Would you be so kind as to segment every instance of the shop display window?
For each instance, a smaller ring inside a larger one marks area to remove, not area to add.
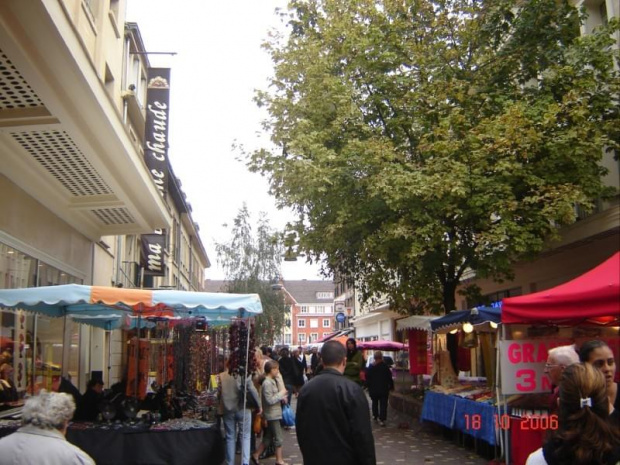
[[[52,379],[61,375],[77,380],[79,357],[78,344],[79,340],[79,325],[70,318],[61,317],[56,318],[21,310],[0,309],[0,405],[9,406],[26,395],[37,393],[41,388],[52,389]],[[82,283],[79,279],[42,261],[21,252],[5,244],[0,243],[0,288],[8,289],[78,283]]]

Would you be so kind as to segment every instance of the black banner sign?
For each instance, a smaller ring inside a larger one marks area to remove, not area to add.
[[[141,236],[141,250],[140,263],[145,275],[154,276],[165,276],[164,249],[165,251],[165,239],[164,230],[159,230],[152,234],[145,234]]]
[[[145,162],[160,195],[164,197],[167,192],[169,172],[168,151],[169,104],[170,84],[170,68],[149,68],[148,74],[146,118],[145,135]],[[151,234],[141,235],[141,266],[146,276],[165,276],[164,252],[166,235],[165,230],[158,230]]]
[[[154,182],[162,198],[167,191],[169,171],[168,166],[168,147],[169,105],[170,83],[170,68],[149,68],[148,73],[147,100],[145,136],[145,161]]]

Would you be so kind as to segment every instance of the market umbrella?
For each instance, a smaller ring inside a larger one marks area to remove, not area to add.
[[[394,341],[384,340],[377,340],[373,341],[365,341],[357,342],[357,348],[363,350],[370,350],[393,351],[408,350],[408,346],[403,343]]]

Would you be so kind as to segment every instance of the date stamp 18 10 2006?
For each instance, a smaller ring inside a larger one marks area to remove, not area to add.
[[[506,414],[500,415],[494,414],[495,430],[509,430],[512,426],[524,431],[554,430],[558,429],[558,418],[556,414],[542,416],[534,415],[521,417],[521,421],[511,423],[511,417]],[[469,415],[465,413],[464,417],[466,430],[479,430],[482,425],[482,417],[478,414]]]

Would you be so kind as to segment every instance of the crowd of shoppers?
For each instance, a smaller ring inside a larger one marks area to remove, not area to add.
[[[389,393],[395,388],[392,373],[381,351],[375,351],[366,370],[363,352],[358,349],[355,339],[350,338],[345,345],[337,341],[325,342],[320,352],[315,348],[307,355],[300,346],[291,353],[287,348],[281,349],[276,357],[266,346],[256,352],[258,369],[253,380],[260,393],[260,405],[253,414],[263,413],[265,424],[256,448],[252,443],[249,461],[254,465],[267,456],[275,455],[276,465],[285,465],[282,454],[282,406],[288,404],[293,396],[297,396],[296,434],[305,464],[337,463],[342,464],[376,464],[376,460],[370,415],[382,426],[386,425]],[[578,349],[574,344],[549,349],[545,370],[552,386],[549,408],[559,415],[559,430],[550,433],[543,447],[530,455],[526,465],[596,464],[601,465],[616,464],[620,458],[619,406],[618,385],[614,381],[616,367],[613,352],[605,342],[597,340],[583,343]],[[227,428],[226,433],[232,438],[233,444],[237,434]],[[370,410],[363,387],[367,389],[371,402]],[[245,444],[241,463],[246,464],[246,448]]]

